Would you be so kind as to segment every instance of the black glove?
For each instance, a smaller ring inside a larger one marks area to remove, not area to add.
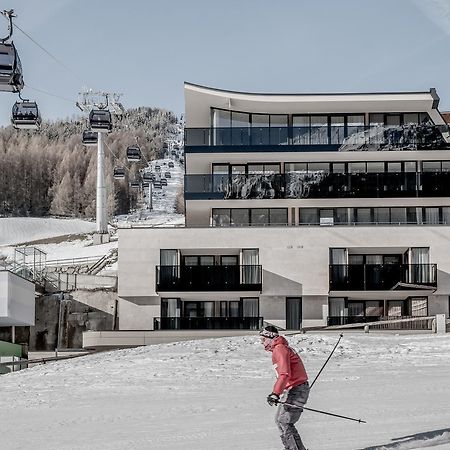
[[[268,394],[267,401],[270,406],[272,406],[278,404],[280,397],[278,394],[272,393],[269,396]]]

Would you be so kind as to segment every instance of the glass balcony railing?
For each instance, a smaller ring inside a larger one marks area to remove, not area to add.
[[[154,319],[154,330],[171,330],[212,329],[216,330],[227,329],[260,330],[263,326],[263,317],[158,317]]]
[[[262,265],[222,265],[206,266],[208,265],[186,266],[183,265],[179,266],[156,266],[156,291],[178,292],[183,291],[262,291]]]
[[[340,291],[391,290],[402,285],[415,286],[427,286],[431,288],[437,288],[437,264],[357,264],[349,265],[333,264],[329,266],[329,291]]]
[[[427,172],[417,173],[413,172],[395,173],[330,173],[322,171],[316,172],[300,172],[281,174],[201,175],[186,175],[184,186],[186,199],[218,199],[275,199],[284,198],[291,199],[314,198],[378,198],[401,197],[450,197],[450,172]]]
[[[450,132],[448,126],[424,124],[420,125],[411,124],[402,126],[378,126],[374,127],[358,126],[331,126],[277,127],[231,127],[209,128],[185,128],[185,147],[250,146],[280,146],[284,145],[304,147],[316,147],[323,146],[325,150],[353,151],[368,150],[395,150],[442,149],[449,148],[442,134]]]

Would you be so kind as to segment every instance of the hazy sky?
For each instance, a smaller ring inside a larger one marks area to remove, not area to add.
[[[64,118],[78,113],[74,103],[81,87],[122,92],[124,106],[159,106],[181,113],[184,108],[183,82],[187,81],[224,89],[263,92],[348,92],[426,90],[435,86],[441,98],[440,110],[450,109],[450,0],[229,0],[223,1],[205,0],[1,0],[0,9],[16,9],[18,26],[72,70],[65,70],[18,30],[14,34],[14,41],[20,53],[26,82],[30,87],[23,90],[23,97],[37,100],[44,118]],[[11,106],[18,96],[0,92],[0,124],[8,124]],[[6,21],[0,17],[0,35],[6,35]],[[63,100],[31,89],[31,87],[67,99]]]

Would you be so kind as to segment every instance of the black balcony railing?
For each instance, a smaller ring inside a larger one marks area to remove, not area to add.
[[[214,330],[225,329],[260,330],[263,326],[263,317],[158,317],[154,319],[154,330],[179,330],[202,329],[212,329]]]
[[[423,124],[419,125],[412,125],[377,127],[355,126],[326,126],[276,127],[229,127],[207,128],[185,128],[185,147],[247,146],[271,146],[290,145],[302,147],[316,146],[328,146],[330,150],[350,151],[361,150],[385,150],[396,149],[407,150],[448,148],[441,133],[448,132],[448,126]]]
[[[431,288],[437,288],[437,264],[357,264],[349,265],[333,264],[329,266],[329,287],[330,291],[374,290],[390,290],[397,286],[400,290],[403,285],[410,285],[428,286]]]
[[[413,172],[347,173],[332,173],[321,171],[315,172],[294,172],[283,174],[245,174],[233,175],[205,174],[185,175],[185,199],[205,198],[224,199],[272,199],[287,198],[291,199],[312,198],[381,198],[404,197],[443,197],[450,196],[450,172],[425,172],[417,173]]]
[[[219,265],[205,266],[201,265],[193,266],[156,266],[156,291],[166,291],[170,292],[179,291],[262,291],[262,265]]]

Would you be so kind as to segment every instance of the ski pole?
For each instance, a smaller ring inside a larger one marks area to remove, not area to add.
[[[340,341],[343,336],[342,332],[337,342],[327,359],[318,373],[311,384],[310,389],[311,389],[318,378],[328,362],[332,356],[338,345]]]
[[[306,410],[331,416],[340,418],[348,420],[355,421],[359,423],[367,423],[367,422],[361,419],[357,419],[346,416],[336,414],[320,410],[310,408],[303,406],[298,406],[290,403],[278,401],[277,404],[281,404],[295,408],[299,409]]]

